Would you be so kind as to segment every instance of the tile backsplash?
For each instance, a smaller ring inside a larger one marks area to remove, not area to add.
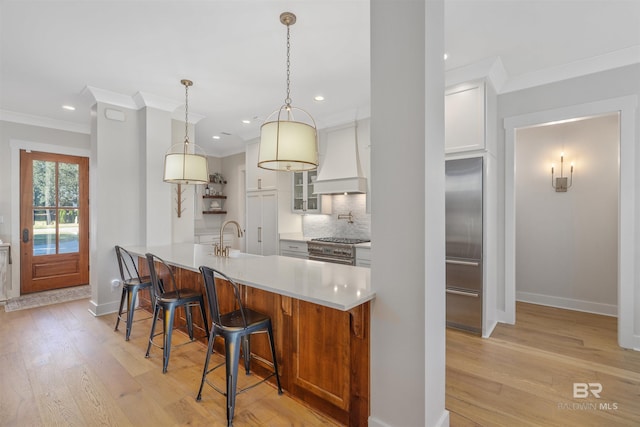
[[[349,238],[370,239],[371,233],[371,215],[366,212],[366,194],[351,194],[347,195],[332,195],[332,215],[305,215],[302,220],[303,230],[304,237],[340,237]],[[338,215],[347,215],[351,211],[353,218],[353,223],[351,224],[345,219],[338,219]]]

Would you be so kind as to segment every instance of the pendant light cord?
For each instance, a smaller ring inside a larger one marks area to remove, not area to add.
[[[285,104],[288,110],[290,110],[290,106],[292,101],[290,95],[290,26],[291,25],[287,24],[287,46],[286,44],[287,51],[287,59],[286,64],[287,68],[286,81],[286,92]]]
[[[189,85],[185,83],[185,144],[189,144],[188,135],[188,89]],[[185,146],[185,150],[186,152],[186,148]]]

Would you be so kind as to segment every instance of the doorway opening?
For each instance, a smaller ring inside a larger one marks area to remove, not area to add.
[[[516,247],[516,301],[532,303],[617,317],[618,220],[620,116],[619,112],[592,117],[584,117],[516,129],[516,154],[515,165],[517,173],[515,185],[516,218],[515,223]]]
[[[517,321],[515,316],[516,286],[516,164],[516,130],[541,124],[569,120],[578,117],[590,117],[619,112],[619,183],[618,206],[617,289],[618,343],[623,348],[640,348],[640,334],[635,332],[635,315],[637,300],[635,285],[636,266],[634,225],[636,216],[636,184],[635,180],[636,158],[635,135],[636,111],[638,100],[636,96],[626,96],[550,110],[542,111],[506,118],[504,122],[505,134],[505,240],[504,287],[498,288],[498,318],[500,322],[513,324]]]

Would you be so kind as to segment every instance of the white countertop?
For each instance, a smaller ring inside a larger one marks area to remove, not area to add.
[[[170,264],[193,271],[198,271],[199,266],[204,265],[218,270],[240,283],[260,289],[343,311],[349,310],[375,298],[375,293],[370,288],[370,269],[366,268],[314,261],[282,256],[264,256],[242,254],[238,257],[223,258],[212,255],[212,245],[186,244],[176,244],[156,247],[125,247],[128,251],[143,257],[148,251],[161,258]]]

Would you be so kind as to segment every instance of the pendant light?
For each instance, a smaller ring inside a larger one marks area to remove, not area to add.
[[[258,164],[259,168],[281,171],[304,171],[317,169],[318,163],[318,155],[317,132],[315,122],[309,113],[291,105],[290,88],[290,26],[296,22],[296,16],[289,12],[285,12],[280,15],[280,20],[287,28],[287,59],[286,92],[285,104],[269,115],[261,127],[261,134]],[[306,121],[298,121],[294,114],[296,110],[306,117]]]
[[[164,168],[164,181],[177,184],[204,184],[209,182],[207,159],[203,150],[195,144],[190,144],[188,136],[188,88],[194,84],[191,80],[183,79],[180,83],[185,86],[185,138],[183,143],[172,145],[165,155]]]

